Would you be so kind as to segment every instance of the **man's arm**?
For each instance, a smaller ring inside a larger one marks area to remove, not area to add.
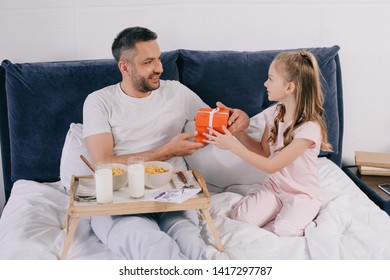
[[[205,147],[204,143],[190,141],[190,139],[196,136],[197,132],[196,131],[192,133],[182,133],[173,138],[169,143],[151,150],[138,153],[115,156],[113,153],[114,141],[111,133],[104,133],[92,135],[85,138],[85,142],[89,153],[94,164],[105,161],[110,162],[116,162],[124,164],[127,164],[128,158],[135,156],[141,156],[145,158],[145,161],[159,160],[163,161],[175,156],[185,156],[190,155],[199,149]]]

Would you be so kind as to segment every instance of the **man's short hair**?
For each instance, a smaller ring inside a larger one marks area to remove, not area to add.
[[[131,27],[127,28],[120,32],[114,40],[111,50],[114,57],[118,63],[124,51],[131,50],[129,51],[135,50],[135,44],[138,42],[144,42],[158,39],[157,38],[157,34],[149,29],[142,27]]]

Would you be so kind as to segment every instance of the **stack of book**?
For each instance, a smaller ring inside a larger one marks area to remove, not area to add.
[[[386,176],[390,176],[390,154],[373,152],[355,151],[355,161],[361,175],[367,175]]]

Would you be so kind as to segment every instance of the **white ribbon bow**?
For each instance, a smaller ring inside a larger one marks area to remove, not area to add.
[[[215,108],[217,109],[212,109],[211,113],[210,111],[209,122],[209,127],[211,127],[212,129],[213,125],[213,120],[214,114],[218,112],[219,111],[219,107]]]

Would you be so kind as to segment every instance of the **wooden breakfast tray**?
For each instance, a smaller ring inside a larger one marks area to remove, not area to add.
[[[82,176],[72,176],[72,179],[70,189],[70,198],[69,207],[65,216],[63,226],[67,233],[60,259],[66,259],[69,250],[80,218],[86,216],[107,216],[116,215],[137,214],[163,212],[180,211],[184,210],[199,209],[203,217],[207,222],[213,235],[217,249],[222,252],[224,249],[219,237],[208,209],[210,208],[210,195],[208,191],[206,183],[202,175],[197,170],[192,170],[192,172],[202,189],[202,191],[192,198],[180,203],[159,202],[151,201],[138,201],[131,199],[125,201],[119,197],[114,193],[114,199],[112,203],[108,204],[97,204],[96,201],[86,202],[79,202],[75,200],[75,195],[80,179],[92,179],[94,175]]]

